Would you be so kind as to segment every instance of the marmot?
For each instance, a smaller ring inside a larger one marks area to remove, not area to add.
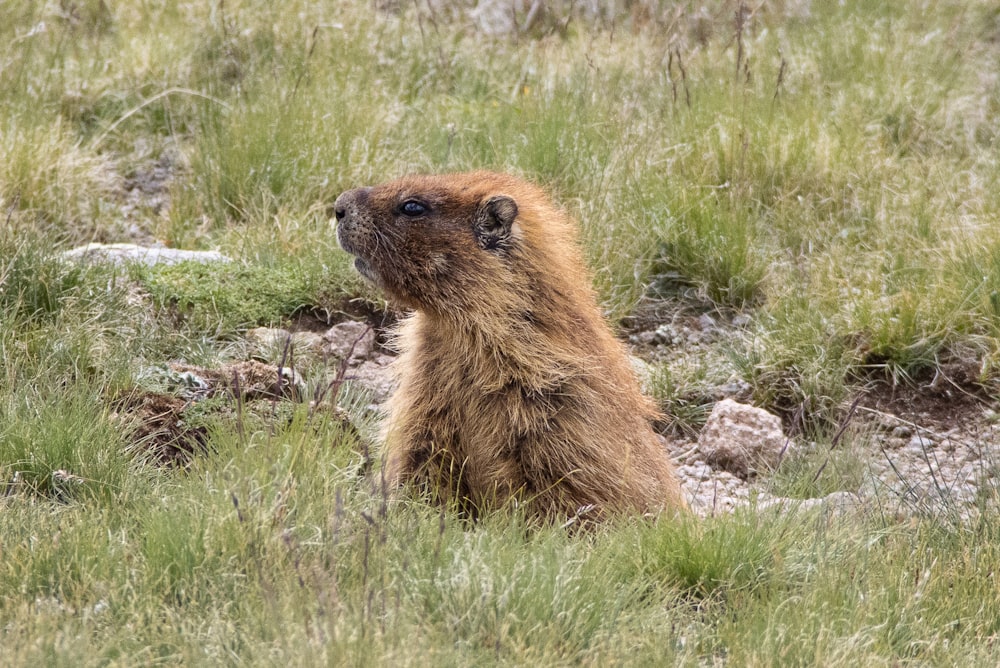
[[[642,395],[626,352],[602,318],[581,256],[574,223],[535,185],[506,174],[481,172],[407,177],[377,186],[354,189],[339,195],[334,205],[338,242],[355,260],[356,270],[386,293],[390,301],[414,312],[397,329],[399,387],[390,400],[386,431],[386,477],[391,485],[412,483],[438,503],[455,503],[471,515],[514,501],[528,509],[528,516],[548,520],[571,517],[585,510],[590,518],[625,512],[642,513],[687,507],[671,464],[650,423],[657,413],[650,400]]]

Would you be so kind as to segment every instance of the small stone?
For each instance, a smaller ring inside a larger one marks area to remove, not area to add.
[[[908,438],[912,435],[913,431],[911,427],[907,425],[899,425],[892,428],[891,435],[896,438],[904,439]]]
[[[769,471],[777,467],[788,443],[778,417],[762,409],[739,403],[730,399],[724,399],[716,404],[699,436],[698,445],[707,463],[744,478],[759,471]]]
[[[738,314],[734,316],[731,322],[734,327],[741,328],[746,326],[750,324],[752,320],[751,316],[747,314]]]
[[[907,442],[907,440],[902,438],[895,438],[890,436],[885,438],[881,442],[882,446],[886,448],[886,449],[895,450],[901,449]]]
[[[749,392],[751,386],[745,381],[740,379],[735,381],[718,386],[713,390],[713,394],[717,400],[739,396]]]
[[[341,360],[347,358],[351,364],[357,364],[371,355],[375,344],[375,332],[368,324],[357,321],[345,321],[330,328],[322,337],[326,344],[324,351],[331,356]]]
[[[292,335],[288,330],[278,328],[258,327],[246,331],[246,338],[257,347],[262,349],[266,348],[268,349],[283,346],[285,341]]]
[[[639,332],[629,337],[630,341],[636,344],[647,345],[653,345],[656,335],[655,331],[649,330],[646,331]]]
[[[318,353],[322,351],[324,340],[322,336],[313,332],[292,332],[279,328],[258,327],[250,330],[246,334],[247,338],[264,357],[273,358],[282,356],[285,352],[286,346],[290,345],[289,354],[296,355],[303,353]]]
[[[909,450],[920,452],[930,449],[934,447],[934,442],[929,438],[918,434],[911,437],[905,447]]]
[[[672,344],[678,339],[678,334],[675,328],[670,323],[664,323],[655,330],[652,343],[668,345]]]

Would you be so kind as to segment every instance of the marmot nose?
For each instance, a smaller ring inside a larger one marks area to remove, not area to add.
[[[343,193],[339,196],[328,210],[328,214],[335,218],[339,223],[347,214],[347,201],[350,191]]]

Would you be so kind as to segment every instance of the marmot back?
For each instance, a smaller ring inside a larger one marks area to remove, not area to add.
[[[545,520],[571,516],[587,506],[598,516],[619,512],[649,512],[686,507],[670,462],[649,424],[657,412],[640,390],[622,343],[616,340],[600,314],[579,249],[575,226],[538,187],[506,174],[474,173],[407,177],[381,185],[344,192],[336,201],[337,235],[343,249],[355,256],[358,271],[382,289],[392,301],[415,312],[399,326],[398,388],[390,402],[386,436],[386,475],[392,485],[412,483],[439,503],[456,502],[473,514],[515,500]]]

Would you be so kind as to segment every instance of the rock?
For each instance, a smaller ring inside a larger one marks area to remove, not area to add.
[[[908,438],[913,434],[911,427],[907,425],[898,425],[892,429],[891,434],[894,437],[903,439]]]
[[[679,333],[673,325],[669,323],[663,323],[654,330],[651,342],[656,345],[671,345],[679,341],[680,337]]]
[[[728,399],[723,399],[716,404],[699,436],[698,447],[707,463],[730,472],[744,479],[757,472],[774,470],[778,465],[788,442],[782,430],[780,419],[764,410]]]
[[[246,337],[255,348],[262,349],[272,349],[278,347],[283,347],[286,340],[291,334],[288,330],[278,328],[258,327],[246,331]]]
[[[718,386],[713,389],[713,396],[718,400],[737,397],[741,395],[748,394],[751,388],[748,382],[738,379],[731,382]]]
[[[656,332],[649,330],[641,332],[631,335],[629,338],[632,343],[644,345],[651,345],[655,343]]]
[[[396,385],[395,377],[391,369],[393,358],[387,355],[375,355],[372,359],[363,361],[348,372],[346,379],[369,391],[375,408],[388,400]]]
[[[718,327],[714,318],[705,312],[698,317],[698,325],[703,332],[715,331]]]
[[[334,326],[322,335],[324,343],[324,352],[340,360],[347,359],[350,365],[356,365],[371,356],[375,346],[375,332],[367,323],[356,321],[345,321]]]
[[[905,446],[907,449],[916,453],[922,453],[925,451],[934,447],[934,443],[931,439],[918,434],[912,436]]]
[[[66,259],[85,262],[119,264],[135,263],[151,266],[157,264],[175,264],[186,261],[205,263],[214,262],[232,262],[230,258],[217,251],[201,251],[174,249],[161,246],[144,246],[126,243],[104,244],[92,243],[64,252],[61,256]]]
[[[749,487],[745,482],[725,471],[712,471],[707,465],[691,467],[678,474],[686,497],[693,512],[700,516],[713,516],[723,512],[730,512],[739,506],[747,503],[749,499]]]
[[[531,3],[526,0],[479,0],[468,14],[479,31],[486,35],[495,36],[511,35],[520,32],[523,28],[518,21],[518,16],[530,10]]]
[[[746,314],[738,314],[732,318],[731,323],[733,327],[742,328],[748,326],[752,321],[752,317]]]

